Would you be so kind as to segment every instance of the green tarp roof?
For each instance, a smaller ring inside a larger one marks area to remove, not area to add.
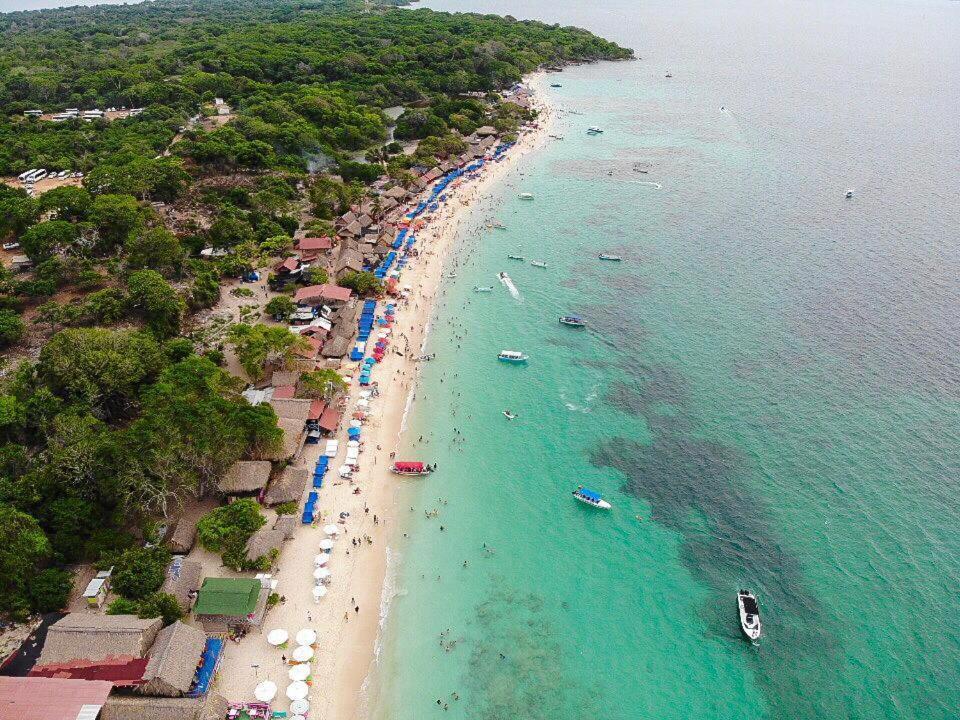
[[[245,616],[255,611],[261,587],[260,581],[246,578],[206,578],[201,587],[193,611],[197,615],[212,615]]]

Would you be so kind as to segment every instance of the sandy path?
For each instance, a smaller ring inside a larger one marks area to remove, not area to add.
[[[313,527],[300,527],[295,538],[285,544],[274,575],[279,582],[277,591],[287,599],[268,614],[264,634],[252,633],[239,644],[230,644],[223,660],[216,690],[232,700],[251,699],[254,686],[263,679],[274,680],[280,689],[273,708],[284,711],[290,705],[283,693],[289,682],[281,656],[290,652],[269,647],[265,640],[266,631],[280,626],[293,634],[305,626],[318,631],[311,692],[311,717],[327,720],[353,720],[365,714],[363,687],[372,669],[380,622],[379,611],[386,570],[386,548],[398,516],[395,504],[398,479],[389,473],[390,455],[398,445],[405,408],[417,377],[418,364],[410,358],[417,356],[442,278],[443,264],[471,207],[523,157],[546,142],[553,116],[544,109],[537,129],[524,131],[517,144],[497,163],[486,164],[479,179],[469,180],[448,191],[449,198],[440,211],[429,216],[427,226],[416,233],[420,257],[410,261],[400,280],[412,288],[408,302],[399,304],[389,352],[371,373],[382,394],[372,400],[369,417],[362,431],[364,450],[354,486],[336,476],[345,455],[346,419],[338,433],[341,448],[325,478],[317,506],[324,517]],[[328,564],[333,576],[328,595],[315,604],[311,596],[313,564],[325,521],[336,522],[341,513],[349,513]],[[302,461],[312,468],[325,445],[307,445]],[[345,419],[353,413],[360,389],[355,378],[350,389]],[[395,354],[394,349],[406,350],[407,355]]]

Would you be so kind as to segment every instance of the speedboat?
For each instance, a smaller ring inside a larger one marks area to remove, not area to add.
[[[517,196],[522,200],[533,200],[535,196],[531,193],[527,192],[522,192]]]
[[[620,262],[624,259],[621,256],[612,254],[602,253],[598,256],[600,260],[612,261],[616,262]]]
[[[562,87],[562,85],[558,83],[553,83],[549,86],[553,88],[558,88]]]
[[[399,475],[412,476],[424,476],[430,474],[435,468],[427,464],[420,462],[409,462],[397,461],[392,464],[390,468],[391,472]]]
[[[559,318],[559,323],[565,325],[578,328],[582,328],[586,327],[586,323],[578,316],[571,315],[567,316],[563,316]]]
[[[473,291],[480,293],[487,293],[492,292],[492,288],[487,286],[475,286]]]
[[[847,199],[851,199],[853,196],[853,190],[848,190],[845,194],[845,198]]]
[[[537,260],[532,260],[530,263],[532,266],[540,268],[545,268],[548,266],[545,262]]]
[[[511,363],[523,363],[528,360],[528,356],[519,351],[507,350],[502,350],[498,356],[498,360]]]
[[[600,509],[609,509],[612,507],[610,503],[602,499],[601,494],[581,486],[571,493],[579,501]]]
[[[741,627],[744,634],[751,640],[758,640],[761,634],[761,623],[759,615],[759,609],[755,595],[751,591],[742,589],[738,591],[737,598]]]
[[[592,126],[587,129],[587,133],[592,135],[601,134],[604,132],[602,128],[596,126]]]
[[[509,420],[516,419],[519,415],[515,414],[508,410],[504,410],[503,415]]]
[[[517,260],[521,261],[525,260],[525,256],[511,254],[507,256],[507,258],[513,260]]]

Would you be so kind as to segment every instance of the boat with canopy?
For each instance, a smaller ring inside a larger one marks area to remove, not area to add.
[[[519,351],[509,350],[502,350],[498,356],[498,360],[511,363],[522,363],[528,361],[528,356]]]
[[[621,262],[623,258],[619,255],[604,253],[602,253],[598,256],[600,260],[603,260],[617,262]]]
[[[391,472],[399,475],[412,476],[424,476],[430,474],[434,468],[429,465],[422,462],[402,461],[396,461],[390,468]]]
[[[578,328],[582,328],[586,327],[586,323],[581,317],[574,315],[567,315],[559,318],[559,323],[568,326]]]
[[[581,486],[571,493],[579,501],[597,508],[604,509],[609,509],[612,507],[610,503],[602,499],[601,494]]]
[[[759,616],[759,607],[755,596],[751,591],[740,589],[737,596],[739,613],[742,631],[748,638],[754,641],[759,639],[761,632],[761,624]]]

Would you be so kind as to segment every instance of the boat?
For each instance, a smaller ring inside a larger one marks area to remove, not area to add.
[[[742,589],[738,591],[737,598],[741,627],[744,634],[751,640],[758,640],[761,634],[761,623],[759,615],[759,609],[755,595],[751,591]]]
[[[424,476],[429,474],[436,468],[421,462],[396,461],[390,466],[390,471],[398,475],[411,476]]]
[[[519,255],[515,255],[511,254],[507,256],[508,258],[509,259],[522,261],[525,260],[525,256]]]
[[[506,418],[510,420],[514,419],[518,417],[519,416],[515,414],[508,410],[503,410],[503,414]]]
[[[533,200],[535,196],[531,193],[527,192],[522,192],[517,196],[522,200]]]
[[[845,194],[845,198],[847,199],[851,199],[852,198],[854,193],[853,192],[852,190],[848,190]]]
[[[592,126],[587,129],[587,134],[593,135],[600,134],[604,132],[602,128],[596,126]]]
[[[602,499],[601,494],[581,486],[571,493],[579,501],[600,509],[609,509],[612,507],[610,503]]]
[[[498,356],[498,360],[511,363],[523,363],[528,360],[528,356],[518,351],[508,350],[502,350]]]
[[[555,88],[561,88],[562,86],[561,84],[557,83],[552,83],[550,86],[550,87]]]
[[[447,278],[452,279],[453,279],[457,277],[457,273],[455,272],[450,272],[449,274],[448,272]]]
[[[503,223],[497,222],[495,222],[492,226],[496,229],[506,229],[506,227]]]
[[[565,325],[578,328],[583,328],[587,326],[584,320],[578,316],[569,315],[559,317],[559,323]]]
[[[483,293],[487,293],[492,292],[492,288],[487,286],[475,286],[474,288],[474,292]]]
[[[530,263],[532,266],[540,268],[546,268],[547,266],[548,265],[544,262],[539,260],[532,260]]]
[[[621,256],[612,254],[602,253],[598,256],[600,260],[620,262],[624,259]]]

